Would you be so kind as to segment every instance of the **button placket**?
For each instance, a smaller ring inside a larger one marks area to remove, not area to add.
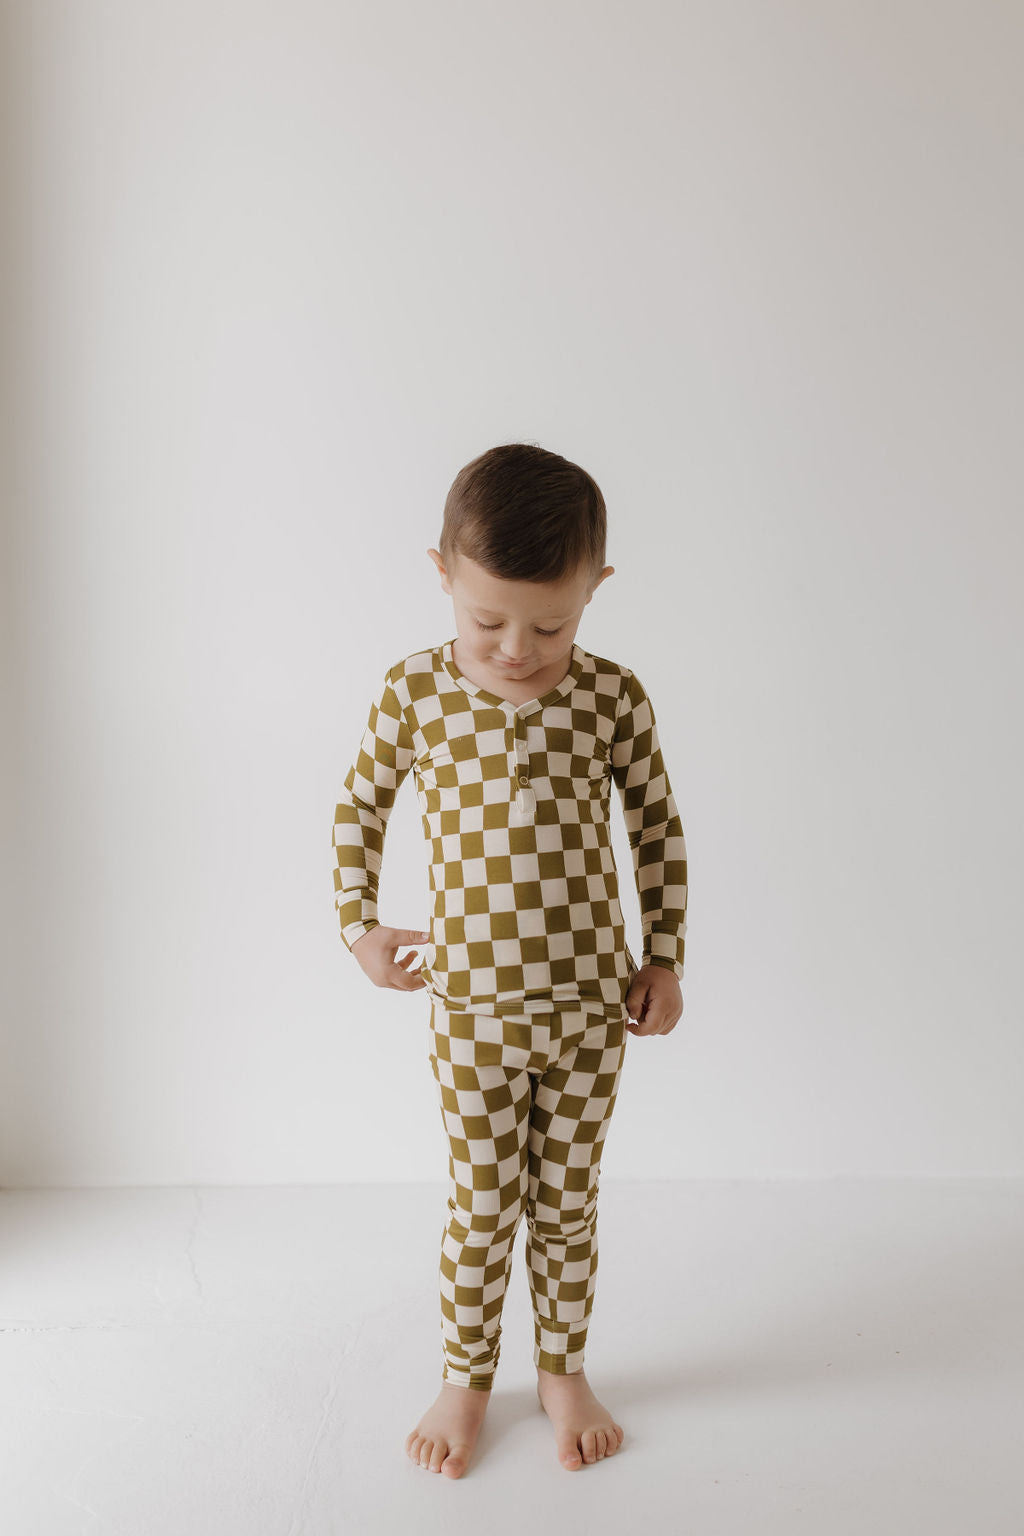
[[[526,738],[526,726],[523,717],[517,713],[515,717],[514,735],[515,747],[515,776],[519,785],[525,787],[529,785],[529,756]]]
[[[532,816],[535,809],[535,796],[531,786],[529,768],[529,754],[526,736],[526,725],[525,718],[517,709],[512,712],[512,746],[509,757],[510,776],[517,812],[527,817]]]

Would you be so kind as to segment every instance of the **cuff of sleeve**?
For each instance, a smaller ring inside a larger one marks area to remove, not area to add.
[[[344,924],[341,928],[341,937],[347,948],[351,951],[352,945],[367,932],[379,925],[378,920],[357,920]]]
[[[656,966],[671,970],[680,981],[683,977],[684,963],[684,939],[676,934],[653,932],[645,940],[642,964]]]
[[[644,960],[643,964],[646,966],[651,966],[668,969],[681,981],[683,978],[683,965],[677,961],[671,961],[662,957],[654,956]]]

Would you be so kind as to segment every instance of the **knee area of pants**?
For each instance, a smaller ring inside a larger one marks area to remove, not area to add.
[[[525,1200],[520,1200],[497,1211],[469,1209],[461,1206],[450,1208],[446,1229],[449,1237],[468,1246],[489,1246],[514,1238],[526,1209]]]
[[[529,1223],[530,1246],[542,1248],[554,1247],[565,1248],[567,1257],[592,1253],[596,1248],[596,1231],[593,1224],[585,1222],[559,1224],[548,1222]]]
[[[526,1223],[531,1235],[538,1237],[548,1236],[565,1238],[576,1233],[580,1239],[595,1236],[597,1228],[597,1203],[589,1203],[582,1208],[578,1206],[565,1210],[540,1200],[528,1205],[526,1211]]]

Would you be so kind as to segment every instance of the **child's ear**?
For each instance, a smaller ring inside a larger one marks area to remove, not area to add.
[[[594,581],[586,602],[589,602],[594,592],[604,579],[614,573],[615,568],[609,565],[602,570]]]
[[[431,547],[427,552],[437,569],[440,575],[442,588],[449,596],[453,595],[451,589],[449,578],[441,557],[439,551]]]

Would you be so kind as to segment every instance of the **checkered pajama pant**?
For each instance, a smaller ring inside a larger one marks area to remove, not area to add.
[[[627,1033],[624,1020],[611,1022],[594,1013],[567,1011],[497,1017],[449,1012],[431,999],[430,1055],[450,1150],[448,1215],[441,1245],[440,1278],[443,1379],[484,1391],[491,1388],[500,1353],[501,1317],[517,1230],[524,1212],[527,1222],[526,1261],[534,1315],[534,1363],[549,1372],[566,1373],[581,1369],[595,1287],[598,1255],[596,1223],[600,1161],[622,1071]]]

